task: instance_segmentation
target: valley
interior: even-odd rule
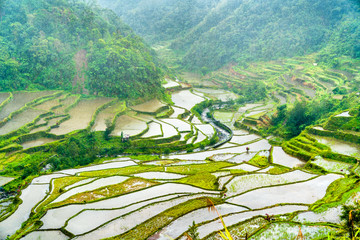
[[[27,121],[19,122],[16,130],[8,130],[2,134],[2,156],[1,165],[4,175],[1,179],[4,183],[15,178],[19,179],[4,185],[5,189],[16,189],[18,184],[23,184],[16,193],[12,193],[1,201],[0,237],[14,239],[170,239],[184,239],[194,221],[200,239],[217,239],[218,232],[224,228],[217,213],[209,210],[214,205],[234,239],[247,236],[251,239],[278,238],[292,239],[302,233],[306,239],[317,239],[342,232],[344,224],[340,217],[342,205],[356,205],[360,186],[358,178],[358,132],[344,127],[355,120],[356,108],[359,98],[356,91],[347,95],[351,101],[350,108],[340,108],[324,121],[304,129],[298,137],[288,140],[267,134],[268,121],[282,104],[294,105],[296,101],[302,101],[327,94],[336,101],[345,102],[332,92],[340,84],[351,93],[351,86],[359,81],[359,75],[349,69],[348,64],[344,59],[344,70],[338,74],[314,65],[312,55],[307,58],[291,59],[285,62],[258,63],[245,69],[234,66],[200,78],[188,79],[195,89],[186,84],[169,79],[163,84],[171,97],[171,104],[157,99],[131,106],[113,98],[90,98],[61,91],[43,92],[22,92],[10,93],[3,100],[1,112],[4,116],[2,128],[17,123],[17,117],[23,112],[42,111]],[[256,80],[261,78],[270,94],[264,100],[248,103],[237,102],[242,96],[229,86]],[[56,166],[51,158],[61,158],[63,146],[68,146],[70,154],[83,158],[82,145],[74,143],[85,140],[97,156],[90,165],[80,161],[75,166]],[[25,165],[30,160],[40,168],[40,175],[32,173],[27,176],[25,168],[21,178],[15,169]],[[324,81],[334,81],[327,87],[323,86]],[[334,126],[338,126],[344,130],[334,132]],[[28,96],[26,102],[21,96]]]
[[[353,240],[360,239],[360,75],[360,4],[354,0],[296,1],[174,0],[58,0],[0,0],[0,240],[71,239],[174,240],[265,240],[272,239]]]

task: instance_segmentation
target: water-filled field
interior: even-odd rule
[[[0,121],[7,117],[12,113],[17,111],[23,107],[27,104],[39,98],[54,94],[56,92],[50,91],[45,91],[43,92],[15,92],[13,93],[13,97],[0,111]]]
[[[132,136],[137,135],[146,130],[147,126],[146,122],[143,121],[133,117],[126,115],[122,115],[117,119],[115,124],[115,128],[111,134],[115,136],[121,136],[121,134]]]
[[[0,128],[0,135],[4,135],[16,130],[29,123],[33,121],[40,115],[45,112],[41,110],[32,109],[28,109],[16,115],[8,121]]]
[[[123,102],[115,102],[115,103],[100,112],[96,118],[94,125],[92,128],[93,131],[105,131],[107,127],[107,122],[111,124],[115,116],[121,112],[125,110],[125,103]]]
[[[112,99],[104,98],[95,98],[97,99],[82,100],[73,108],[69,111],[70,119],[64,122],[57,128],[52,129],[50,132],[57,135],[61,135],[69,133],[76,130],[84,129],[88,127],[91,120],[97,109],[98,108],[107,103]]]
[[[296,236],[299,225],[309,238],[326,234],[335,229],[328,227],[328,222],[339,228],[341,223],[338,216],[341,209],[334,203],[321,211],[313,211],[315,205],[327,202],[339,187],[354,180],[349,177],[351,164],[337,162],[317,157],[312,163],[326,172],[312,171],[305,167],[305,162],[286,153],[282,147],[270,145],[270,140],[254,133],[231,126],[234,133],[227,143],[216,148],[203,146],[194,150],[144,156],[125,156],[114,158],[99,159],[96,164],[57,171],[51,174],[44,174],[32,180],[19,196],[22,202],[12,215],[0,222],[0,239],[15,233],[30,216],[35,216],[36,225],[23,229],[23,239],[101,239],[105,238],[124,239],[186,239],[186,233],[194,221],[201,239],[218,239],[217,231],[223,230],[218,213],[222,216],[231,233],[238,239],[248,233],[250,239],[276,239]],[[21,118],[23,122],[18,127],[30,122],[38,115],[52,109],[60,114],[69,114],[69,119],[61,123],[58,128],[51,129],[50,134],[65,135],[73,131],[89,127],[90,121],[95,120],[91,131],[105,131],[107,119],[115,120],[111,137],[125,135],[135,137],[129,141],[150,140],[168,143],[167,138],[174,147],[185,143],[192,145],[205,142],[218,134],[213,125],[193,116],[187,120],[181,119],[180,115],[205,99],[189,90],[183,90],[172,94],[174,114],[166,118],[156,118],[154,114],[163,104],[157,100],[152,101],[132,107],[133,111],[128,111],[123,102],[116,102],[98,112],[97,118],[93,117],[97,109],[112,100],[107,98],[80,99],[76,96],[59,97],[39,105],[37,110],[30,108],[22,113],[28,115]],[[224,111],[217,111],[214,117],[222,122],[230,123],[235,116],[270,111],[274,106],[272,102],[266,103],[252,103],[244,105],[235,113]],[[57,124],[65,116],[57,117],[51,119],[42,118],[29,134],[44,131]],[[22,141],[21,146],[26,149],[55,141],[55,137],[39,137],[32,140]],[[0,178],[0,184],[12,179]],[[267,220],[269,215],[276,220]],[[57,103],[63,106],[56,109]]]
[[[177,92],[173,94],[172,95],[172,101],[174,102],[175,106],[181,107],[189,110],[198,103],[204,101],[204,98],[198,96],[194,94],[189,90],[184,90],[182,91]]]
[[[20,145],[24,148],[22,149],[26,149],[29,148],[43,145],[47,143],[50,143],[56,140],[49,138],[38,138],[39,139],[24,142]]]
[[[144,103],[131,107],[133,110],[141,112],[150,113],[154,113],[160,109],[161,108],[167,105],[161,102],[157,99],[153,99],[153,100],[148,101]]]

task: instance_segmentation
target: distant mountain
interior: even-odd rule
[[[43,0],[0,0],[0,90],[41,89],[63,89],[109,96],[117,96],[125,98],[136,98],[155,94],[161,88],[160,79],[161,73],[153,53],[141,39],[110,10],[105,10],[84,1],[68,0],[57,0],[53,1]]]
[[[184,35],[193,28],[197,26],[208,14],[212,9],[217,6],[220,0],[167,0],[134,0],[130,1],[124,0],[96,0],[100,5],[114,10],[123,20],[133,28],[135,32],[143,36],[148,41],[152,43],[159,41],[171,40]]]
[[[246,63],[247,61],[276,59],[307,54],[324,49],[328,57],[337,54],[344,54],[359,58],[360,39],[359,26],[360,26],[359,1],[339,0],[326,0],[322,1],[314,0],[213,0],[209,1],[193,0],[180,1],[172,0],[139,0],[135,1],[115,0],[98,0],[99,4],[113,9],[128,24],[138,33],[151,42],[166,40],[172,40],[171,47],[182,55],[182,64],[191,69],[199,69],[203,67],[211,69],[216,69],[230,62]]]

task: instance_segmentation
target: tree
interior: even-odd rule
[[[200,239],[197,226],[196,225],[194,220],[191,226],[190,224],[187,234],[189,235],[190,239],[194,240],[198,240]]]
[[[111,119],[106,119],[105,122],[106,128],[104,132],[104,136],[105,140],[109,140],[110,139],[110,135],[111,133],[114,129],[114,125],[112,123]],[[121,138],[122,140],[122,137]]]

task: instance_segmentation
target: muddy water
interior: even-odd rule
[[[133,110],[142,112],[153,113],[160,109],[162,107],[167,106],[161,102],[157,99],[153,99],[153,100],[145,102],[145,103],[131,107]]]
[[[107,127],[106,124],[107,121],[112,122],[116,114],[120,111],[122,111],[121,103],[117,102],[117,103],[113,105],[108,107],[99,113],[95,121],[95,123],[93,127],[92,128],[93,131],[105,131]]]
[[[346,155],[355,156],[353,155],[360,157],[360,148],[358,145],[343,141],[333,138],[328,137],[314,136],[314,137],[317,141],[330,147],[332,151],[338,153]]]
[[[103,105],[110,101],[110,99],[106,98],[98,98],[94,99],[86,100],[81,100],[74,108],[69,111],[70,117],[70,119],[62,123],[59,128],[54,128],[49,132],[57,135],[61,135],[69,133],[76,130],[85,129],[89,124],[92,118],[92,117],[97,109],[98,108]]]
[[[121,134],[126,135],[132,136],[137,135],[144,131],[147,127],[147,126],[146,122],[140,120],[129,116],[127,115],[122,115],[117,119],[115,124],[115,128],[111,134],[111,135],[116,136],[121,136]]]
[[[7,99],[10,95],[10,93],[5,92],[1,92],[3,93],[0,93],[0,104]]]
[[[10,100],[0,111],[0,121],[7,117],[12,113],[16,111],[25,106],[25,104],[34,100],[41,97],[53,94],[55,92],[51,91],[45,91],[43,92],[17,92],[13,93],[13,99]]]
[[[44,145],[44,144],[49,143],[56,141],[55,139],[45,138],[41,138],[34,140],[25,142],[21,144],[23,148],[23,149],[27,149],[33,147]]]
[[[13,180],[14,180],[14,178],[8,177],[6,177],[0,176],[0,186],[2,186]]]
[[[0,129],[0,135],[4,135],[16,130],[29,123],[36,119],[38,116],[45,112],[41,110],[32,109],[28,109],[21,113],[16,115],[10,120],[3,125]]]
[[[204,101],[204,98],[198,96],[194,94],[189,90],[185,90],[174,93],[172,96],[172,101],[174,102],[175,106],[178,106],[186,109],[190,109],[198,103]]]

